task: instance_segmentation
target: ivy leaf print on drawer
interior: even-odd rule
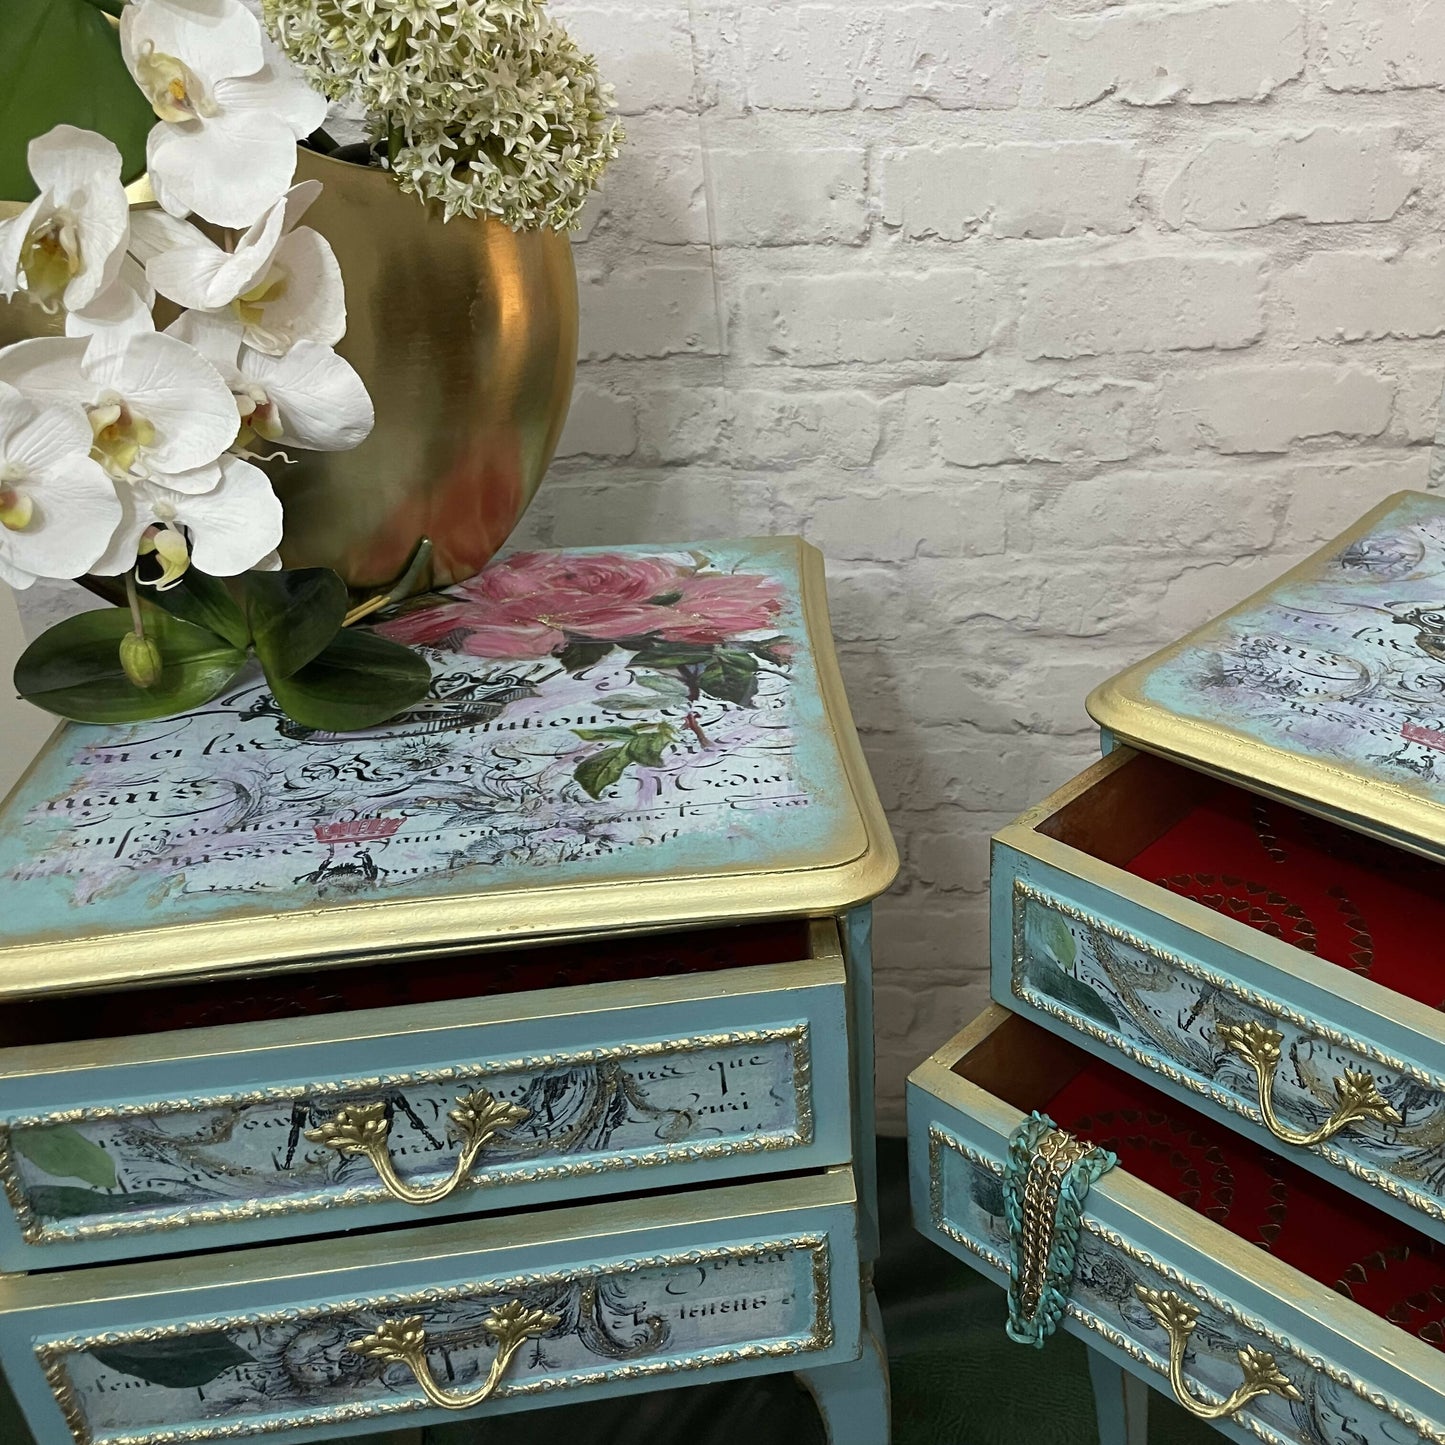
[[[115,1164],[105,1150],[74,1128],[66,1126],[19,1129],[13,1136],[16,1149],[46,1174],[59,1179],[78,1179],[99,1189],[114,1188],[117,1182]]]
[[[147,1341],[133,1341],[122,1346],[91,1348],[90,1353],[109,1369],[169,1388],[200,1388],[234,1366],[252,1362],[254,1357],[237,1345],[224,1333],[215,1332]]]

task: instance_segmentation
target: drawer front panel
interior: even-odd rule
[[[24,1403],[27,1381],[49,1397],[33,1424],[58,1411],[78,1445],[174,1445],[213,1440],[333,1438],[345,1429],[365,1431],[523,1407],[558,1394],[640,1388],[700,1372],[738,1374],[832,1362],[858,1351],[856,1222],[847,1173],[847,1203],[837,1183],[803,1182],[795,1192],[834,1200],[747,1217],[749,1200],[787,1197],[787,1186],[757,1186],[708,1192],[730,1201],[715,1219],[689,1201],[694,1220],[682,1224],[667,1203],[652,1204],[652,1226],[636,1224],[622,1237],[608,1237],[608,1222],[623,1205],[568,1212],[576,1227],[552,1231],[559,1242],[546,1250],[495,1248],[466,1259],[447,1254],[355,1270],[220,1288],[206,1304],[167,1294],[104,1305],[111,1317],[97,1328],[94,1308],[62,1307],[6,1320],[7,1359]],[[323,1249],[307,1245],[257,1252],[287,1271],[286,1256]],[[457,1242],[472,1225],[405,1232]],[[108,1273],[139,1276],[142,1266]]]
[[[1186,1355],[1185,1384],[1195,1398],[1211,1403],[1226,1399],[1243,1381],[1239,1352],[1247,1347],[1267,1353],[1299,1395],[1295,1401],[1270,1392],[1248,1403],[1234,1419],[1237,1428],[1272,1445],[1394,1445],[1415,1441],[1445,1442],[1445,1422],[1428,1420],[1370,1387],[1325,1354],[1301,1348],[1269,1324],[1092,1217],[1086,1216],[1078,1244],[1076,1274],[1067,1312],[1075,1331],[1091,1343],[1102,1340],[1152,1374],[1168,1376],[1171,1339],[1139,1295],[1144,1289],[1177,1299],[1198,1312]],[[936,1123],[927,1130],[931,1188],[929,1231],[949,1244],[955,1253],[1005,1283],[1008,1278],[1008,1230],[1003,1214],[1003,1165]]]
[[[1232,965],[1227,973],[1204,962],[1205,946],[1193,951],[1164,947],[1145,934],[1151,922],[1120,907],[1110,912],[1073,901],[1068,877],[1026,878],[1001,870],[995,881],[1004,913],[1005,974],[996,978],[996,996],[1156,1078],[1166,1090],[1193,1097],[1286,1155],[1439,1234],[1445,1222],[1445,1079],[1401,1053],[1381,1045],[1317,1009],[1307,1011],[1242,982]],[[1114,919],[1111,912],[1127,915],[1131,927]]]
[[[22,1111],[10,1106],[0,1131],[0,1171],[12,1213],[5,1267],[31,1268],[62,1251],[66,1262],[126,1255],[142,1237],[148,1252],[199,1247],[188,1227],[203,1226],[216,1244],[317,1230],[322,1209],[327,1230],[416,1217],[417,1211],[472,1212],[608,1190],[660,1187],[692,1178],[844,1163],[850,1154],[844,990],[840,979],[816,986],[571,1018],[531,1028],[461,1028],[417,1040],[403,1032],[357,1045],[298,1047],[275,1057],[276,1084],[181,1093],[163,1064],[135,1070],[98,1102]],[[516,1055],[492,1051],[545,1033],[590,1033],[606,1042]],[[257,1074],[244,1050],[208,1060],[215,1074]],[[358,1058],[401,1065],[372,1071],[337,1067]],[[297,1079],[292,1071],[310,1064],[318,1071]],[[44,1096],[45,1080],[26,1081]],[[88,1087],[110,1082],[102,1071]],[[88,1083],[67,1080],[73,1093]]]

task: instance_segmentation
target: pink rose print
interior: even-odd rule
[[[716,643],[769,627],[781,609],[782,601],[778,584],[770,578],[744,574],[725,574],[713,576],[690,576],[681,580],[681,594],[653,627],[666,640],[702,643]]]

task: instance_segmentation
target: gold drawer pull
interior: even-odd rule
[[[432,1204],[448,1197],[466,1181],[481,1150],[495,1135],[529,1118],[530,1110],[499,1100],[483,1089],[462,1095],[448,1116],[456,1128],[461,1148],[451,1176],[429,1187],[414,1187],[399,1178],[389,1152],[390,1123],[384,1101],[342,1106],[331,1119],[304,1133],[307,1139],[343,1154],[368,1157],[389,1194],[403,1202],[416,1205]]]
[[[1273,1136],[1287,1144],[1306,1148],[1327,1141],[1355,1122],[1366,1118],[1388,1123],[1403,1123],[1399,1114],[1380,1093],[1372,1076],[1364,1070],[1348,1068],[1332,1081],[1337,1103],[1329,1118],[1316,1129],[1305,1134],[1294,1130],[1280,1120],[1274,1109],[1273,1094],[1274,1079],[1282,1058],[1283,1035],[1276,1028],[1255,1021],[1241,1025],[1221,1024],[1215,1029],[1219,1039],[1251,1065],[1257,1080],[1258,1100],[1263,1122]]]
[[[498,1349],[485,1380],[473,1390],[462,1393],[449,1392],[436,1383],[426,1359],[428,1344],[423,1318],[417,1315],[382,1324],[375,1333],[348,1345],[352,1351],[387,1364],[398,1363],[408,1366],[429,1402],[441,1408],[454,1411],[468,1410],[487,1401],[494,1393],[514,1355],[527,1338],[545,1334],[559,1323],[561,1317],[511,1300],[488,1315],[482,1323],[495,1342]]]
[[[1136,1293],[1168,1335],[1170,1344],[1169,1379],[1176,1398],[1185,1409],[1200,1419],[1212,1421],[1234,1416],[1248,1403],[1263,1394],[1274,1393],[1295,1401],[1302,1398],[1297,1388],[1278,1368],[1272,1355],[1247,1345],[1236,1351],[1245,1379],[1229,1396],[1217,1404],[1210,1404],[1192,1395],[1184,1375],[1184,1357],[1199,1315],[1198,1308],[1172,1292],[1136,1286]]]

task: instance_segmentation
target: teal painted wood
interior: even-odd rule
[[[1445,1170],[1439,1165],[1437,1136],[1445,1115],[1445,1024],[1433,1024],[1442,1016],[1412,1004],[1407,1012],[1428,1026],[1410,1024],[1400,997],[1197,904],[1089,859],[1091,875],[1113,879],[1139,896],[1159,899],[1159,910],[996,839],[991,880],[991,991],[995,1000],[1156,1085],[1237,1131],[1438,1238],[1445,1238]],[[1307,1148],[1283,1144],[1260,1121],[1254,1072],[1213,1032],[1218,1023],[1269,1022],[1284,1035],[1284,1057],[1274,1085],[1279,1115],[1297,1130],[1314,1129],[1328,1117],[1334,1103],[1332,1081],[1348,1067],[1366,1069],[1405,1122],[1400,1126],[1362,1119],[1326,1143]],[[1356,995],[1378,998],[1378,1009],[1369,1010],[1333,990],[1347,985]],[[1055,843],[1049,850],[1064,861],[1071,851]]]
[[[1120,1366],[1092,1346],[1087,1353],[1090,1377],[1094,1393],[1099,1445],[1148,1445],[1148,1401],[1150,1390],[1145,1380]]]
[[[0,1100],[18,1190],[32,1206],[27,1221],[42,1233],[28,1242],[12,1209],[0,1209],[0,1266],[17,1270],[201,1249],[620,1193],[844,1164],[852,1153],[851,1066],[843,975],[836,954],[831,960],[737,969],[650,982],[641,996],[634,983],[602,984],[516,997],[424,1005],[316,1019],[217,1028],[124,1043],[151,1061],[85,1068],[92,1045],[29,1051],[53,1067],[4,1080]],[[466,1186],[441,1203],[419,1207],[388,1198],[370,1161],[307,1142],[302,1131],[333,1115],[340,1101],[390,1100],[396,1166],[410,1184],[429,1184],[450,1174],[457,1152],[447,1114],[458,1095],[479,1087],[528,1109],[529,1117],[486,1146]],[[84,1138],[92,1152],[81,1159],[30,1143],[42,1128],[41,1141]]]
[[[854,1105],[852,1111],[854,1165],[859,1187],[860,1249],[865,1262],[877,1260],[880,1250],[877,1195],[875,1108],[875,1054],[873,1021],[872,956],[873,926],[872,905],[866,905],[850,912],[843,920],[842,938],[848,970],[849,1014]]]
[[[856,1219],[850,1176],[844,1172],[803,1180],[705,1191],[646,1206],[613,1204],[547,1215],[540,1221],[482,1221],[187,1262],[183,1267],[141,1265],[16,1281],[0,1286],[0,1359],[38,1439],[54,1445],[74,1438],[35,1352],[50,1345],[53,1377],[67,1382],[95,1445],[168,1445],[185,1440],[254,1438],[281,1445],[440,1423],[572,1400],[780,1370],[822,1371],[858,1358],[862,1343]],[[427,1357],[439,1383],[452,1392],[471,1389],[492,1363],[485,1317],[509,1299],[556,1317],[540,1339],[518,1351],[491,1401],[458,1413],[427,1406],[406,1366],[371,1363],[346,1347],[388,1321],[420,1315],[432,1346]],[[163,1323],[160,1342],[135,1336]]]
[[[1445,1375],[1433,1350],[1394,1329],[1408,1363],[1359,1343],[1380,1324],[1364,1311],[1252,1249],[1203,1217],[1185,1234],[1151,1217],[1150,1201],[1163,1198],[1117,1169],[1095,1184],[1086,1203],[1074,1288],[1062,1325],[1115,1364],[1167,1390],[1168,1337],[1134,1294],[1137,1286],[1173,1291],[1201,1309],[1186,1367],[1186,1380],[1199,1395],[1226,1397],[1241,1380],[1236,1351],[1246,1343],[1269,1353],[1302,1395],[1297,1403],[1269,1394],[1244,1407],[1248,1427],[1226,1420],[1216,1427],[1231,1440],[1272,1445],[1402,1445],[1445,1440]],[[925,1066],[909,1085],[909,1155],[915,1224],[926,1236],[1003,1285],[1008,1279],[1008,1231],[1003,1215],[1003,1172],[1009,1132],[1022,1114],[986,1095],[988,1122],[970,1103],[983,1092]],[[934,1088],[918,1082],[926,1070]]]

